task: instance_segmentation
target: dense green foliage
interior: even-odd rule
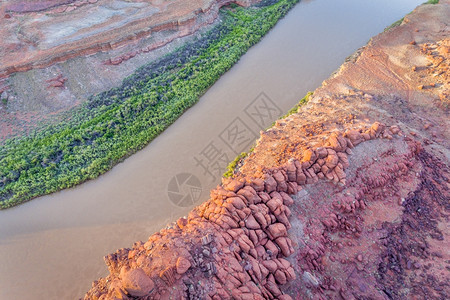
[[[144,66],[124,81],[122,86],[92,97],[83,105],[68,113],[67,121],[43,129],[24,138],[7,140],[0,147],[0,208],[7,208],[41,195],[70,187],[96,177],[110,169],[117,163],[146,145],[171,124],[186,110],[198,101],[199,97],[253,45],[259,41],[298,0],[281,0],[277,2],[268,0],[255,7],[245,9],[240,7],[228,8],[221,11],[222,22],[199,39],[179,49],[157,62]]]
[[[439,0],[428,0],[428,1],[424,3],[426,4],[438,4],[439,2]]]

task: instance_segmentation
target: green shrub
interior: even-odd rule
[[[313,94],[313,92],[309,91],[295,106],[288,111],[288,113],[281,117],[279,118],[282,119],[283,119],[293,114],[298,112],[298,108],[302,106],[307,104],[310,98]]]
[[[249,155],[252,151],[251,149],[249,152],[243,152],[240,154],[228,165],[226,170],[224,174],[223,175],[224,178],[228,178],[232,177],[238,164]]]

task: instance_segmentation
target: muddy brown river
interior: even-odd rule
[[[116,249],[131,246],[134,241],[147,239],[149,235],[187,213],[192,207],[208,198],[210,189],[218,184],[226,165],[239,153],[250,149],[260,130],[269,126],[272,122],[297,103],[306,92],[314,89],[343,63],[345,58],[390,24],[399,19],[419,5],[424,0],[303,0],[259,43],[255,46],[202,97],[199,102],[149,145],[114,168],[103,176],[74,188],[36,199],[22,205],[0,212],[0,299],[79,299],[89,288],[92,280],[108,273],[102,257]]]

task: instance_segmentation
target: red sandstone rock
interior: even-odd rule
[[[187,272],[187,271],[191,266],[191,264],[189,260],[183,257],[179,257],[176,263],[176,267],[178,275],[179,274],[183,274]]]
[[[233,179],[226,178],[222,179],[223,187],[227,190],[234,192],[236,192],[242,188],[244,186],[245,182],[245,181],[237,179]]]
[[[349,138],[352,144],[355,146],[364,141],[364,139],[360,133],[358,131],[354,130],[350,130],[345,133],[345,136]]]
[[[287,257],[288,256],[290,256],[294,251],[293,247],[292,249],[291,241],[290,239],[283,236],[281,237],[280,237],[275,240],[276,244],[280,247],[282,254]]]
[[[182,229],[186,226],[188,222],[186,218],[181,218],[177,220],[177,225]]]
[[[280,208],[283,206],[283,200],[280,195],[280,197],[274,197],[266,203],[267,207],[269,207],[269,208],[271,212],[275,212]]]
[[[287,193],[281,192],[280,193],[283,200],[283,204],[287,206],[289,206],[295,203],[294,202],[294,201]]]
[[[269,193],[276,190],[277,186],[277,183],[273,177],[267,174],[264,177],[265,191]]]
[[[153,290],[155,286],[153,281],[148,277],[142,269],[136,269],[128,270],[124,267],[122,268],[120,276],[122,280],[122,284],[124,289],[131,295],[137,297],[145,296],[149,294]]]
[[[315,161],[317,158],[316,154],[315,153],[315,152],[310,149],[306,149],[308,150],[304,151],[303,156],[303,161],[306,162]]]
[[[270,225],[268,228],[268,232],[269,236],[271,239],[275,239],[279,237],[286,236],[287,234],[287,230],[285,225],[281,223],[277,223]]]
[[[274,275],[277,283],[283,285],[287,283],[287,279],[285,273],[283,271],[279,270],[277,270]]]
[[[256,204],[260,202],[261,202],[261,200],[259,196],[257,194],[254,188],[250,186],[245,186],[245,187],[239,190],[237,194],[240,195],[244,196],[249,203],[252,204]]]
[[[345,148],[344,149],[344,145],[341,143],[337,134],[333,133],[329,138],[328,140],[328,144],[333,150],[341,152],[345,150],[346,146],[346,142],[345,144]]]
[[[297,170],[296,166],[295,165],[294,161],[290,160],[292,161],[289,161],[286,167],[286,173],[288,178],[287,178],[289,182],[296,182],[297,178],[296,176]]]
[[[275,282],[275,280],[272,275],[269,275],[269,278],[272,278],[272,280],[268,280],[265,286],[270,293],[274,296],[277,297],[281,295],[281,292],[279,288]]]
[[[276,265],[275,261],[271,260],[264,260],[266,261],[262,261],[262,264],[268,269],[270,273],[275,273],[275,272],[277,269],[277,263]]]
[[[269,252],[270,250],[269,256],[276,257],[278,256],[279,251],[276,245],[270,240],[268,240],[264,246],[266,250],[267,251]]]
[[[245,203],[244,202],[241,198],[237,197],[230,197],[232,198],[228,198],[227,201],[228,202],[233,205],[236,209],[240,210],[244,208],[245,207]]]
[[[260,178],[256,178],[251,181],[250,185],[256,192],[260,192],[264,190],[264,180]]]
[[[392,131],[392,134],[396,134],[400,132],[400,131],[399,127],[394,125],[395,126],[391,126],[390,129],[391,133]]]
[[[330,169],[334,169],[337,165],[339,162],[339,158],[335,152],[333,153],[329,153],[329,154],[325,160],[326,162],[326,166]]]
[[[247,228],[252,229],[258,229],[260,228],[260,224],[257,222],[253,215],[249,215],[245,222]]]

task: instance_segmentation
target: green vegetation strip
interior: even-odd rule
[[[405,18],[400,18],[402,19],[398,20],[389,26],[384,29],[384,33],[385,32],[391,29],[401,25],[403,23],[404,19]]]
[[[221,10],[222,22],[196,41],[181,48],[157,62],[144,66],[129,78],[124,81],[122,86],[92,97],[85,104],[67,114],[67,121],[38,131],[25,138],[7,140],[0,147],[0,209],[8,208],[36,197],[70,187],[101,175],[128,156],[145,146],[178,118],[183,112],[196,103],[201,95],[224,73],[233,66],[250,47],[256,44],[299,0],[281,0],[277,2],[266,0],[259,5],[245,9],[234,6]]]

